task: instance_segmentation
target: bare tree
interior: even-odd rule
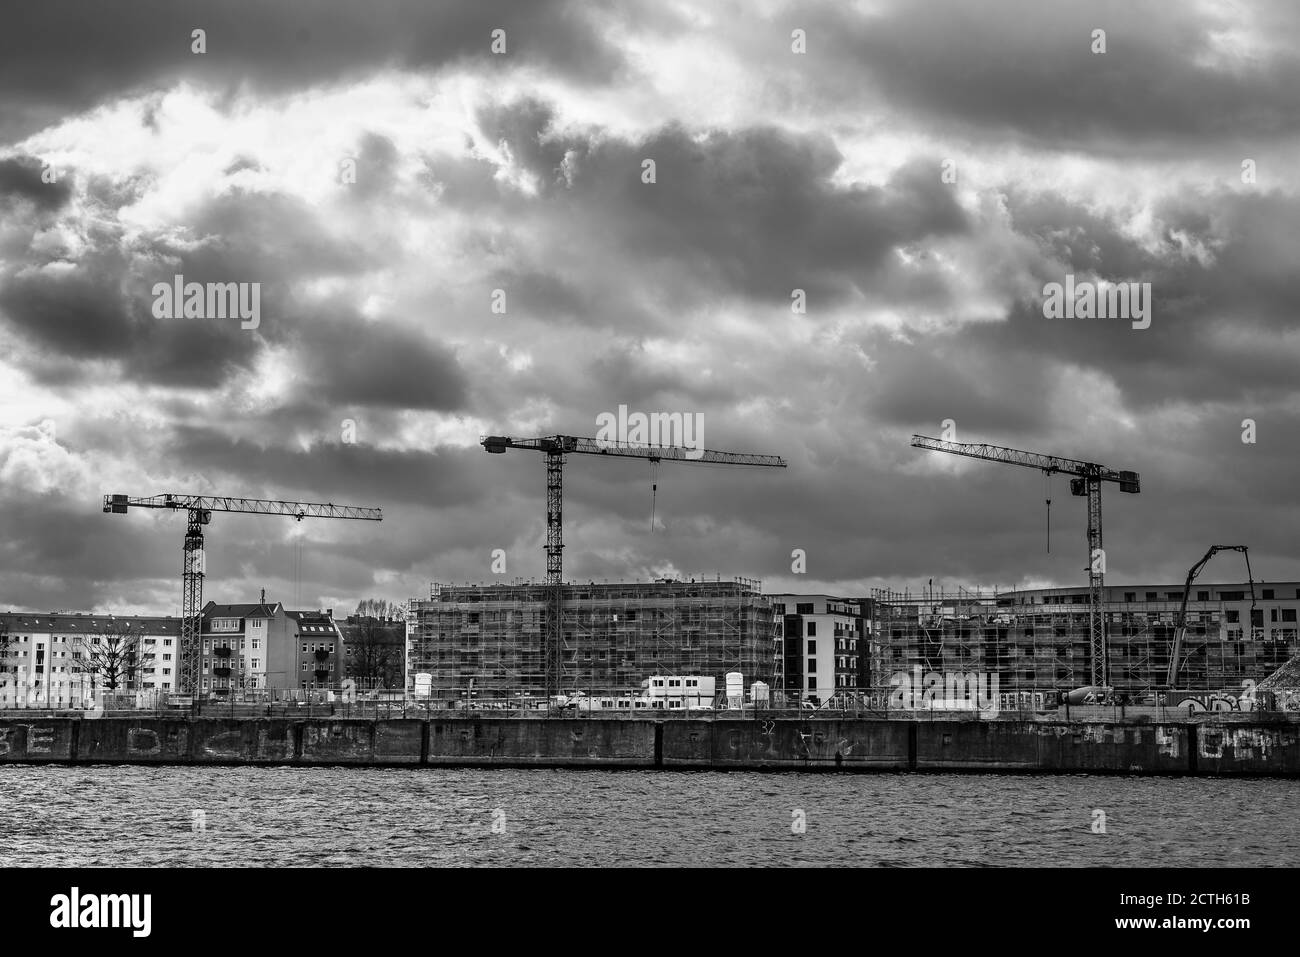
[[[393,602],[382,599],[369,598],[360,601],[354,614],[359,618],[372,617],[382,619],[392,618],[403,619],[406,613],[406,602]]]
[[[400,682],[405,641],[405,627],[375,616],[356,617],[346,626],[347,668],[349,676],[359,680],[363,687],[392,687]]]
[[[133,626],[127,621],[113,619],[80,639],[74,666],[77,671],[91,676],[93,682],[109,692],[133,690],[139,683],[142,675],[153,666],[154,654],[146,650],[143,641],[143,626]]]

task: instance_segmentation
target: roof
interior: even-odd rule
[[[281,611],[281,606],[278,602],[273,605],[262,603],[236,604],[220,605],[210,601],[203,607],[202,614],[204,618],[226,617],[249,618],[275,618]]]
[[[1300,690],[1300,656],[1296,656],[1287,661],[1276,671],[1257,684],[1256,691],[1289,691]]]
[[[129,627],[142,629],[146,634],[179,635],[180,618],[169,616],[120,615],[85,613],[46,613],[0,612],[0,633],[8,632],[12,634],[27,632],[89,634],[101,631],[118,623],[126,623]]]

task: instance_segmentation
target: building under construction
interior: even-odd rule
[[[561,691],[602,694],[635,692],[650,675],[702,675],[720,678],[729,672],[741,672],[746,686],[756,680],[779,688],[782,668],[780,629],[770,600],[762,595],[757,581],[738,578],[732,581],[662,580],[648,583],[568,584],[561,586]],[[408,686],[418,690],[416,675],[427,674],[431,702],[487,701],[546,696],[545,645],[553,586],[540,583],[432,587],[429,599],[412,601],[408,619]]]
[[[876,632],[870,644],[871,671],[879,685],[887,685],[889,676],[918,667],[927,672],[980,672],[997,675],[1000,692],[1066,691],[1092,683],[1088,593],[1084,587],[995,592],[876,592]],[[1186,632],[1175,687],[1183,691],[1216,691],[1240,689],[1243,682],[1263,680],[1300,651],[1297,635],[1300,583],[1256,583],[1257,599],[1242,584],[1197,584],[1188,599]],[[1171,585],[1147,586],[1106,586],[1102,607],[1107,641],[1109,685],[1118,693],[1139,697],[1165,688],[1183,588]]]

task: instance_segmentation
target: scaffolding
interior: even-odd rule
[[[779,680],[780,637],[771,604],[755,580],[739,578],[731,580],[666,580],[644,583],[566,584],[560,588],[561,691],[601,695],[634,693],[650,675],[703,675],[721,680],[728,672],[741,672],[746,682]],[[432,585],[429,602],[418,602],[411,608],[408,683],[415,673],[430,674],[432,700],[469,703],[477,699],[546,699],[545,643],[554,587],[536,581],[497,585]]]
[[[876,590],[876,634],[871,642],[872,674],[884,677],[919,666],[926,672],[984,672],[997,675],[1000,689],[1006,693],[1067,691],[1090,684],[1092,674],[1089,609],[1082,596],[1058,596],[1061,600],[1035,604],[1013,604],[1003,595],[962,589],[956,592],[925,591],[918,593]],[[1268,675],[1286,661],[1296,641],[1295,628],[1266,629],[1231,621],[1222,600],[1189,601],[1178,690],[1200,692],[1240,687],[1242,682]],[[1179,606],[1178,600],[1104,602],[1111,686],[1116,693],[1136,697],[1153,695],[1164,687]]]

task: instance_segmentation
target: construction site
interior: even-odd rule
[[[928,672],[985,672],[996,675],[1002,693],[1064,692],[1091,685],[1094,668],[1088,595],[1084,589],[1046,589],[995,593],[972,591],[906,593],[874,591],[876,634],[871,644],[871,673],[882,677],[918,666]],[[1197,693],[1242,692],[1243,682],[1262,681],[1298,652],[1295,617],[1300,601],[1300,584],[1278,583],[1263,590],[1267,597],[1253,603],[1241,584],[1203,585],[1187,603],[1177,669],[1170,668],[1178,634],[1183,592],[1162,588],[1106,587],[1102,607],[1106,657],[1098,670],[1107,675],[1106,687],[1136,703],[1173,691]]]
[[[525,698],[544,701],[555,688],[592,694],[634,694],[649,675],[720,675],[739,671],[746,680],[779,685],[781,670],[780,624],[758,581],[739,578],[731,581],[663,580],[648,583],[566,584],[559,587],[558,656],[547,657],[547,640],[556,599],[555,586],[541,583],[469,586],[432,585],[430,599],[411,601],[408,622],[408,673],[429,675],[428,698],[431,707]]]

